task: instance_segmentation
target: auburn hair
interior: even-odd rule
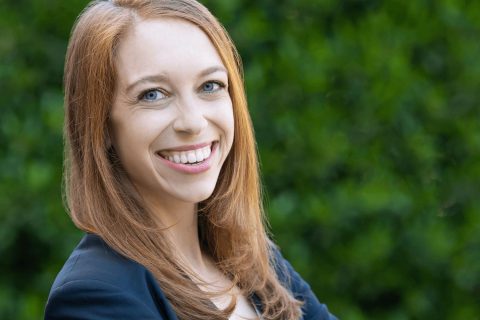
[[[142,202],[121,166],[109,141],[109,116],[116,87],[116,73],[115,62],[116,50],[125,33],[142,19],[178,18],[193,24],[206,34],[220,55],[229,75],[229,92],[233,106],[235,135],[232,148],[223,165],[213,194],[206,200],[198,204],[199,231],[202,248],[212,256],[218,268],[247,296],[254,294],[261,300],[264,319],[298,319],[301,315],[300,304],[276,275],[271,243],[266,232],[262,206],[255,139],[245,96],[241,61],[233,43],[224,28],[206,8],[195,0],[112,0],[91,2],[77,19],[72,31],[66,55],[64,75],[65,103],[65,170],[64,175],[66,206],[73,221],[79,229],[100,235],[107,244],[120,253],[146,267],[156,278],[180,319],[189,320],[227,319],[234,309],[235,300],[224,310],[219,310],[212,305],[209,295],[199,289],[174,253],[174,249]]]

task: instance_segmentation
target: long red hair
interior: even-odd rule
[[[185,20],[199,27],[207,35],[218,52],[229,74],[229,92],[233,103],[235,137],[232,148],[223,166],[215,189],[210,198],[199,204],[199,229],[202,247],[213,257],[217,266],[247,296],[255,293],[262,300],[264,319],[298,319],[300,315],[300,304],[277,278],[271,258],[271,246],[264,225],[255,141],[244,90],[241,61],[233,44],[224,28],[204,6],[193,0],[115,0],[111,1],[94,1],[81,13],[74,26],[67,51],[64,76],[65,96],[65,175],[67,207],[76,227],[100,235],[110,246],[125,256],[145,266],[157,279],[180,319],[226,319],[235,307],[233,302],[225,311],[213,308],[208,296],[186,276],[187,272],[175,256],[173,248],[139,199],[108,142],[109,116],[116,84],[115,51],[125,32],[133,26],[138,19],[157,19],[171,17]]]

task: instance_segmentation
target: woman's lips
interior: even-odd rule
[[[184,151],[172,151],[173,149],[166,151],[157,152],[157,155],[162,162],[172,169],[185,173],[200,173],[208,170],[211,166],[211,160],[216,153],[218,148],[218,140],[208,144],[195,145],[202,147],[195,149],[191,149]]]
[[[189,148],[183,147],[173,149],[165,150],[158,152],[160,156],[172,162],[186,164],[193,164],[202,161],[210,156],[212,148],[213,142],[208,143],[199,144]]]
[[[197,144],[180,146],[167,149],[159,151],[159,153],[169,152],[182,151],[187,151],[194,150],[208,146],[211,146],[214,142],[218,142],[215,140],[211,141]]]

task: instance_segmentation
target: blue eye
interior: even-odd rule
[[[225,86],[221,83],[214,81],[207,81],[209,82],[205,82],[202,86],[202,90],[207,93],[212,93],[217,91],[224,87]]]
[[[166,98],[167,96],[162,92],[158,89],[153,89],[141,93],[140,95],[140,99],[148,102],[152,102]]]

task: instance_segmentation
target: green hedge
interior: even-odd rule
[[[405,1],[325,0],[256,0],[204,1],[229,30],[243,57],[249,103],[256,130],[268,212],[274,237],[296,269],[307,279],[320,299],[341,319],[480,319],[480,205],[478,199],[480,195],[480,4],[474,1],[434,0]],[[62,145],[62,71],[67,39],[74,19],[88,1],[2,0],[0,6],[0,319],[41,319],[47,294],[54,277],[81,235],[73,226],[62,206],[61,191]]]

